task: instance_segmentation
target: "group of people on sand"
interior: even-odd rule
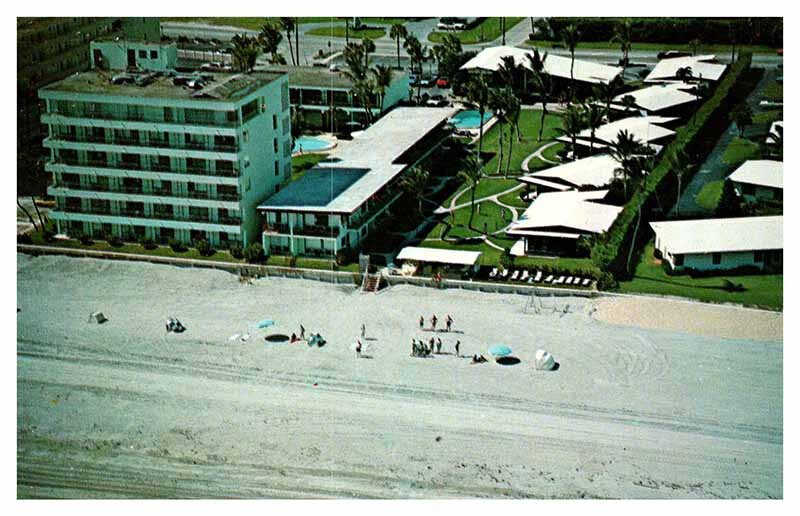
[[[435,354],[441,354],[443,344],[441,338],[435,338],[431,337],[427,343],[422,339],[418,340],[414,338],[411,339],[411,356],[420,357],[426,357]],[[460,357],[460,340],[457,340],[455,344],[455,354]]]
[[[301,323],[300,328],[300,332],[299,337],[296,333],[292,333],[290,340],[290,343],[300,342],[305,340],[305,329],[303,325]]]
[[[443,331],[450,332],[452,329],[452,325],[454,321],[452,317],[448,314],[445,319],[445,330]],[[431,331],[437,331],[438,317],[434,313],[430,319]],[[419,325],[419,329],[424,330],[425,318],[422,314],[418,319]]]

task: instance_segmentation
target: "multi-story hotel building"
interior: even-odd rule
[[[189,244],[205,238],[214,247],[244,246],[261,241],[261,227],[256,210],[257,205],[291,178],[291,146],[288,79],[285,74],[269,73],[180,75],[170,71],[145,71],[152,61],[154,69],[169,70],[175,63],[164,64],[163,58],[175,59],[174,47],[135,46],[115,42],[91,47],[94,54],[98,49],[103,55],[93,55],[93,65],[125,62],[127,73],[98,69],[77,74],[39,90],[46,107],[42,120],[49,130],[43,144],[51,153],[45,169],[54,176],[48,191],[57,201],[51,215],[59,232],[74,236],[87,234],[100,239],[113,235],[133,242],[147,237],[163,244],[173,239]]]

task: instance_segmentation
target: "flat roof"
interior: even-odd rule
[[[747,217],[716,219],[652,222],[650,225],[656,234],[662,247],[672,254],[704,254],[716,252],[727,252],[783,249],[782,216],[764,216],[762,217]]]
[[[594,147],[604,147],[614,142],[621,131],[626,131],[642,144],[646,144],[675,134],[675,131],[663,127],[657,124],[668,123],[678,119],[674,117],[648,116],[635,116],[618,120],[598,127],[595,132],[595,142]],[[591,129],[585,129],[578,134],[577,143],[589,147],[591,138]],[[560,136],[556,140],[567,143],[571,143],[570,137]]]
[[[406,168],[408,163],[399,162],[403,154],[432,131],[449,119],[455,112],[456,108],[400,107],[391,111],[352,140],[341,142],[329,155],[327,160],[316,165],[306,175],[313,174],[306,183],[301,180],[291,183],[285,188],[259,205],[260,210],[352,213]],[[325,187],[331,175],[343,170],[359,170],[365,172],[357,178],[338,189],[328,198],[315,198],[304,201],[308,187]]]
[[[668,81],[676,79],[677,71],[681,68],[690,67],[692,70],[693,77],[711,81],[718,81],[727,68],[727,65],[712,62],[717,56],[710,54],[708,55],[690,56],[664,59],[660,60],[644,80],[644,82],[651,82]]]
[[[530,70],[530,65],[526,55],[533,55],[533,50],[507,46],[496,46],[485,48],[461,67],[461,69],[481,69],[489,71],[496,71],[501,67],[503,57],[509,56],[514,58],[515,64],[521,65]],[[574,64],[574,78],[578,81],[592,83],[609,83],[622,72],[622,68],[602,64],[590,61],[575,59]],[[571,79],[572,60],[568,57],[551,54],[547,54],[544,61],[544,72],[549,75],[566,79]]]
[[[466,266],[473,265],[476,263],[482,254],[482,252],[431,248],[413,247],[404,247],[396,257],[397,260],[409,260],[421,262],[437,263]]]
[[[341,72],[337,71],[332,71],[327,67],[301,66],[279,66],[271,65],[263,68],[269,72],[278,73],[284,73],[288,74],[290,87],[332,88],[335,89],[351,89],[354,83],[345,75]],[[394,81],[403,75],[403,73],[392,69],[392,80]]]
[[[568,228],[587,233],[602,233],[608,229],[622,210],[622,207],[609,205],[598,202],[606,197],[608,190],[596,191],[574,191],[543,193],[538,196],[520,218],[509,227],[507,234],[522,234],[526,231],[542,231],[551,228],[556,233],[548,232],[549,235],[557,236],[561,233],[566,233],[562,228]]]
[[[576,160],[519,177],[519,181],[535,183],[534,179],[546,178],[559,180],[575,187],[588,186],[599,188],[607,185],[613,181],[615,172],[620,166],[619,162],[607,154],[601,154]]]
[[[612,101],[612,106],[616,107],[620,109],[624,109],[622,102],[624,97],[629,96],[633,97],[637,106],[648,111],[655,112],[681,105],[697,101],[696,96],[686,91],[694,86],[681,82],[678,83],[661,83],[618,95]]]
[[[731,181],[779,189],[783,189],[783,162],[770,160],[751,160],[745,162],[730,175],[727,177]]]
[[[133,84],[111,84],[111,76],[124,74],[90,71],[74,74],[62,80],[42,88],[41,91],[50,91],[132,97],[162,98],[196,100],[222,100],[235,101],[282,77],[282,73],[254,72],[249,74],[227,73],[203,73],[204,76],[210,76],[214,79],[198,91],[185,86],[177,86],[173,84],[173,78],[163,74],[153,73],[154,79],[151,83],[144,86]],[[147,75],[145,72],[131,75]]]

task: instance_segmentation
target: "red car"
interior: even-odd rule
[[[435,84],[437,88],[447,88],[449,87],[449,83],[447,79],[445,78],[438,78]]]

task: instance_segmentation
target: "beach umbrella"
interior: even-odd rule
[[[498,357],[505,357],[511,355],[512,351],[508,346],[500,344],[493,346],[489,348],[488,352],[493,356]]]
[[[266,319],[257,323],[256,326],[257,328],[262,329],[270,327],[274,325],[276,323],[272,320],[270,319]]]

